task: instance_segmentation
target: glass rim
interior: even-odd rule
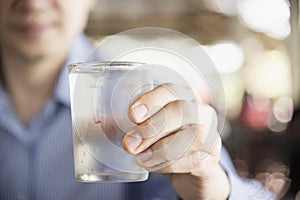
[[[93,62],[81,62],[73,63],[68,65],[69,72],[75,71],[78,72],[82,72],[101,71],[105,70],[114,71],[120,71],[133,69],[138,66],[145,65],[146,63],[139,62],[123,61],[97,61]]]

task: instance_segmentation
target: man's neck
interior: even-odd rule
[[[52,95],[59,74],[62,66],[65,61],[66,55],[55,55],[47,57],[43,57],[28,59],[24,59],[15,55],[1,51],[2,68],[1,70],[3,75],[2,78],[4,87],[8,94],[11,98],[13,102],[14,108],[19,117],[20,121],[25,124],[28,124],[33,117],[40,111],[47,102]]]

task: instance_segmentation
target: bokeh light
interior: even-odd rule
[[[228,16],[236,16],[237,13],[236,0],[204,0],[204,5],[210,10],[216,12],[221,13]]]
[[[242,48],[236,43],[232,41],[221,41],[211,45],[207,46],[205,49],[208,54],[215,64],[217,68],[217,70],[221,73],[230,73],[234,72],[238,70],[242,67],[244,60],[244,56]]]
[[[243,23],[248,27],[254,31],[258,32],[262,32],[274,38],[279,39],[284,39],[290,34],[291,30],[289,22],[290,16],[289,3],[285,0],[239,0],[237,6],[238,4],[238,9],[240,18]]]
[[[245,84],[246,90],[253,94],[258,95],[265,97],[272,98],[278,98],[278,97],[290,95],[291,82],[290,65],[288,57],[284,51],[278,50],[273,50],[265,52],[260,59],[257,59],[257,62],[253,62],[251,65],[246,67],[244,71],[245,80]]]

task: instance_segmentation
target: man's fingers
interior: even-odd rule
[[[129,117],[133,122],[138,124],[144,121],[152,115],[159,111],[161,109],[169,103],[176,100],[192,100],[196,99],[193,92],[190,88],[178,86],[171,83],[167,83],[161,85],[154,89],[142,95],[133,102],[130,106],[128,110],[128,113]]]
[[[197,155],[200,160],[202,155],[204,160],[206,155],[214,156],[214,152],[218,150],[221,143],[220,137],[216,138],[214,143],[209,145],[205,145],[203,141],[207,141],[202,137],[201,131],[201,127],[197,126],[191,126],[179,131],[160,140],[150,147],[145,151],[137,155],[136,158],[137,163],[143,167],[156,171],[160,171],[164,168],[168,167],[170,168],[164,170],[173,170],[171,166],[175,167],[181,165],[181,160],[185,157],[189,157],[196,152],[201,152],[202,154]],[[193,163],[187,163],[187,165],[193,165]]]
[[[165,174],[172,173],[190,173],[194,171],[194,172],[201,173],[201,170],[203,170],[208,160],[212,159],[212,156],[204,152],[195,152],[185,157],[181,157],[178,159],[173,161],[169,161],[161,164],[160,165],[152,166],[145,167],[147,170],[152,172],[159,173],[167,173]]]
[[[214,127],[210,127],[212,120],[217,120],[215,115],[215,111],[209,106],[200,104],[194,101],[175,101],[170,103],[152,117],[141,124],[135,127],[127,133],[127,134],[123,139],[123,145],[125,149],[130,153],[136,154],[143,151],[161,139],[179,130],[192,125],[201,125],[201,129],[203,129],[201,132],[202,136],[201,137],[205,138],[207,133],[209,129]]]

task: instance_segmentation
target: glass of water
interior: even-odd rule
[[[77,63],[69,65],[69,79],[72,117],[74,161],[76,180],[84,182],[122,182],[143,181],[148,179],[148,172],[136,164],[134,156],[129,154],[123,149],[122,140],[126,132],[136,125],[130,121],[128,114],[128,107],[137,97],[153,88],[153,83],[151,80],[150,73],[144,68],[145,64],[132,62],[95,62],[91,63]]]

